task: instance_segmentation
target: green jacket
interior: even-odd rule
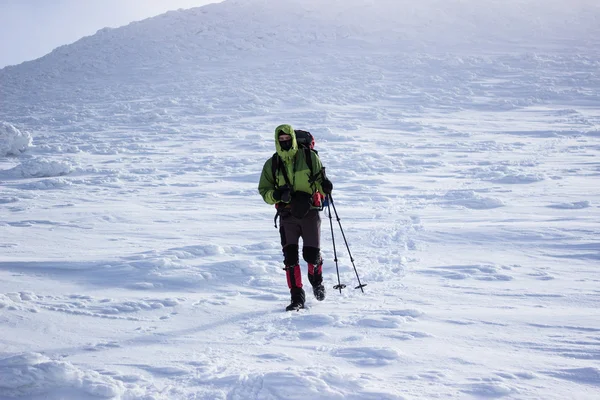
[[[306,161],[306,152],[303,150],[299,150],[294,129],[289,125],[280,125],[275,130],[275,141],[276,151],[283,162],[276,174],[276,180],[273,179],[273,172],[272,167],[273,157],[269,158],[264,164],[258,187],[259,192],[266,203],[271,204],[276,204],[277,202],[273,197],[273,190],[287,184],[283,172],[283,168],[286,171],[294,192],[302,191],[312,195],[317,190],[324,196],[321,184],[323,177],[322,171],[323,167],[318,155],[314,151],[310,151],[312,161],[313,175],[318,177],[311,186],[310,179],[310,169]],[[283,131],[289,134],[292,138],[293,143],[291,149],[287,151],[282,150],[279,143],[278,136],[278,131]]]

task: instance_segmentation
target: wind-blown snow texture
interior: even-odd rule
[[[600,396],[600,275],[600,209],[600,108],[599,5],[592,1],[320,1],[231,0],[195,9],[175,11],[120,28],[103,30],[34,61],[0,70],[0,399],[321,399],[382,400],[447,398],[596,399]],[[341,281],[349,286],[341,294],[331,289],[337,282],[328,215],[322,212],[327,299],[320,304],[309,295],[305,312],[283,313],[289,299],[272,207],[265,204],[255,190],[263,163],[273,153],[273,128],[282,122],[312,131],[334,187],[334,198],[365,292],[353,289],[357,279],[334,218]]]

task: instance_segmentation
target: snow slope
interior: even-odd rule
[[[600,83],[596,2],[402,1],[316,1],[230,0],[196,9],[175,11],[117,29],[104,30],[33,61],[0,71],[0,399],[368,399],[597,399],[600,393],[599,236]],[[334,186],[335,202],[365,293],[355,290],[357,279],[336,220],[323,211],[323,250],[328,298],[320,304],[308,294],[307,311],[284,313],[289,298],[272,208],[263,202],[256,189],[262,164],[273,153],[273,128],[282,122],[312,131]],[[341,282],[349,286],[339,294],[330,225],[334,228]]]

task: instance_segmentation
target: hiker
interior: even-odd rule
[[[280,223],[279,229],[288,285],[291,295],[291,303],[285,311],[304,309],[305,297],[302,281],[302,273],[299,264],[299,238],[302,238],[302,256],[308,265],[308,279],[313,289],[313,294],[318,301],[324,300],[325,296],[322,273],[322,258],[320,252],[320,230],[321,220],[319,212],[322,199],[332,191],[334,185],[325,177],[325,169],[322,165],[317,152],[311,149],[312,147],[299,146],[296,132],[290,125],[284,124],[275,128],[275,143],[276,153],[265,162],[260,179],[258,189],[265,202],[276,205]],[[304,131],[297,131],[309,134]]]

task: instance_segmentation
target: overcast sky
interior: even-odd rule
[[[223,0],[0,0],[0,68],[41,57],[59,46],[75,42],[82,37],[90,35],[105,27],[116,27],[125,25],[130,22],[143,19],[179,8],[190,8],[218,2]]]

